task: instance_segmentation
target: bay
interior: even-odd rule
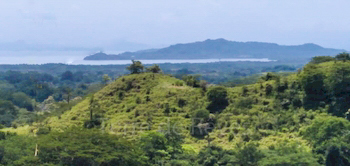
[[[132,62],[129,60],[106,60],[108,61],[100,60],[96,61],[88,60],[90,61],[83,60],[87,55],[92,54],[91,52],[81,51],[0,51],[0,64],[39,64],[56,63],[60,63],[74,65],[120,65],[129,64]],[[237,62],[241,61],[262,62],[271,62],[275,60],[270,60],[266,58],[256,59],[237,59],[233,58],[231,59],[186,59],[180,60],[176,59],[172,60],[171,59],[149,60],[139,60],[144,64],[151,64],[174,63],[201,63],[222,62]],[[113,53],[120,53],[118,52],[110,52]]]

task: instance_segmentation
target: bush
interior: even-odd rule
[[[128,69],[131,73],[132,74],[137,74],[142,72],[144,68],[144,67],[140,61],[136,61],[132,60],[132,64],[131,65],[127,67],[127,71]]]
[[[199,84],[199,75],[185,75],[187,76],[183,76],[182,78],[183,82],[184,80],[188,86],[197,87],[201,86]]]
[[[243,98],[239,98],[237,102],[236,103],[236,107],[240,108],[244,108],[251,109],[253,104],[254,104],[254,99],[250,97],[247,97]]]
[[[232,133],[230,133],[228,139],[230,143],[234,138],[234,134]]]
[[[98,119],[96,118],[92,120],[88,120],[84,122],[84,128],[91,129],[91,128],[100,127],[100,126],[102,122]]]
[[[268,96],[272,93],[273,89],[273,86],[269,84],[267,84],[265,88],[265,92],[266,96]]]
[[[178,80],[175,82],[175,86],[183,86],[183,81]]]
[[[153,65],[148,68],[146,68],[146,71],[149,72],[156,73],[160,73],[161,71],[160,67],[158,66],[160,65],[155,64]]]
[[[18,107],[25,108],[29,111],[33,111],[34,109],[32,102],[32,99],[24,93],[23,92],[20,92],[12,94],[12,100],[13,104],[17,105]]]
[[[209,120],[210,112],[207,110],[197,110],[192,117],[191,135],[194,136],[198,137],[202,137],[208,134],[208,130],[210,127]]]
[[[207,108],[209,110],[212,112],[220,112],[228,106],[227,92],[226,88],[221,86],[216,86],[218,87],[211,88],[207,93],[207,97],[210,102],[211,102]]]
[[[49,133],[50,133],[50,128],[44,127],[40,127],[36,133],[38,135],[45,135]]]
[[[329,56],[316,56],[314,57],[313,57],[311,61],[308,63],[313,64],[317,64],[327,62],[336,60],[334,59],[336,58]]]
[[[184,99],[180,99],[182,98],[178,99],[178,106],[180,107],[184,107],[185,106],[187,101]]]

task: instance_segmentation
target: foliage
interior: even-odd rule
[[[232,152],[223,150],[221,147],[215,146],[209,146],[211,147],[206,147],[201,150],[198,155],[198,161],[197,159],[198,164],[206,166],[212,166],[220,164],[221,165],[233,164],[234,163],[236,158],[233,155],[232,157]]]
[[[47,84],[54,94],[65,94],[64,87],[72,88],[72,96],[79,94],[86,97],[69,102],[56,102],[53,97],[42,103],[33,102],[34,110],[30,112],[24,108],[18,108],[19,102],[11,105],[13,94],[23,92],[19,95],[37,99],[36,94],[24,89],[25,85],[44,85],[46,81],[29,81],[51,78],[38,74],[30,73],[31,79],[27,80],[28,84],[21,80],[8,77],[0,86],[5,88],[2,94],[11,94],[6,99],[3,112],[12,114],[11,108],[18,113],[11,115],[15,121],[10,120],[7,124],[17,128],[2,128],[3,133],[10,131],[29,134],[25,136],[0,136],[0,153],[3,157],[1,162],[6,162],[10,165],[39,165],[44,164],[79,165],[155,165],[159,164],[168,165],[316,165],[334,163],[348,164],[350,142],[349,121],[344,118],[345,113],[349,108],[348,101],[349,61],[328,61],[307,64],[301,72],[291,74],[269,73],[263,76],[255,83],[242,86],[226,87],[205,84],[192,77],[183,81],[165,74],[156,74],[148,72],[123,76],[105,86],[98,84],[102,89],[94,93],[93,97],[85,96],[89,88],[96,85],[77,81],[90,74],[82,74],[72,70],[74,79],[61,81],[60,76],[53,76],[52,84]],[[38,143],[39,154],[37,157],[32,156]],[[100,83],[104,73],[102,71],[95,80]],[[6,74],[26,76],[25,73],[10,72]],[[20,142],[28,137],[23,146],[9,142]],[[99,125],[91,125],[92,120],[98,120]],[[202,88],[193,88],[193,81],[197,86]],[[12,153],[16,157],[10,158],[8,154]],[[13,153],[9,148],[14,147]],[[22,126],[27,123],[31,126]],[[24,152],[16,150],[21,148]]]
[[[313,57],[309,63],[312,64],[318,64],[326,62],[333,61],[335,60],[335,58],[330,56],[317,56]]]
[[[319,66],[309,64],[305,66],[303,71],[300,75],[300,81],[303,89],[306,95],[305,99],[305,103],[308,109],[309,108],[317,108],[321,101],[329,102],[326,100],[330,97],[328,97],[329,94],[327,90],[325,81],[325,77],[321,70],[319,70]]]
[[[127,67],[127,71],[128,69],[131,73],[132,74],[137,74],[142,72],[144,68],[144,67],[140,61],[136,61],[132,60],[132,64],[131,65]]]
[[[328,148],[334,146],[348,150],[350,146],[349,136],[350,122],[345,119],[341,118],[334,117],[328,116],[324,116],[316,118],[308,127],[302,128],[301,133],[305,139],[310,141],[314,147],[315,151],[320,154],[325,155]],[[344,160],[348,158],[348,154],[340,155],[340,160]],[[328,151],[328,153],[334,153],[335,150],[331,148]],[[325,158],[322,159],[325,160]]]
[[[12,135],[8,135],[5,140],[1,140],[0,143],[0,147],[2,155],[2,159],[0,162],[1,165],[16,165],[14,164],[20,165],[19,160],[24,157],[34,156],[35,146],[35,138],[33,137],[19,136]],[[25,165],[25,162],[21,164]]]
[[[102,83],[106,85],[108,82],[109,81],[112,79],[107,75],[109,74],[104,74],[102,78],[103,78]]]
[[[151,163],[155,164],[156,163],[163,158],[167,159],[169,156],[170,155],[166,152],[167,148],[167,140],[164,135],[164,134],[157,132],[151,132],[141,137],[141,148],[145,151],[146,155],[149,159]]]
[[[195,87],[199,87],[199,77],[201,76],[197,75],[186,75],[182,77],[182,80],[186,82],[185,83],[189,86]]]
[[[161,71],[161,67],[160,69],[159,65],[155,64],[147,68],[146,69],[147,72],[158,73],[162,72]]]
[[[72,81],[74,81],[74,77],[72,72],[71,71],[68,71],[64,72],[61,76],[61,80],[63,81],[67,80]]]
[[[13,122],[16,118],[18,113],[18,109],[16,109],[12,102],[8,101],[0,100],[0,124],[4,125],[8,127],[11,126],[12,120]]]
[[[227,96],[227,91],[225,87],[218,86],[210,89],[207,93],[207,97],[210,102],[211,102],[207,108],[212,112],[219,112],[227,107],[228,103]]]
[[[92,129],[89,130],[85,129],[74,128],[67,130],[63,133],[57,132],[53,132],[40,138],[38,143],[39,147],[39,158],[42,163],[60,164],[67,165],[93,165],[97,164],[102,165],[144,165],[146,161],[146,158],[136,145],[117,137]]]
[[[192,118],[191,135],[198,137],[202,137],[206,135],[207,135],[211,128],[213,124],[210,124],[209,122],[210,118],[210,114],[208,110],[197,110],[194,114]]]
[[[340,53],[335,56],[335,59],[340,61],[344,61],[344,62],[348,60],[350,60],[350,54],[345,52],[341,53]]]

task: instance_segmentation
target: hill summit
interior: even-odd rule
[[[274,43],[254,42],[242,42],[230,41],[223,39],[219,39],[213,40],[209,39],[204,41],[191,43],[171,45],[171,46],[165,48],[145,50],[134,52],[126,52],[115,55],[108,55],[99,53],[88,56],[83,60],[125,60],[138,59],[142,60],[157,59],[196,59],[231,58],[267,58],[276,60],[297,59],[302,59],[309,60],[311,57],[325,55],[334,55],[346,51],[344,50],[325,48],[315,44],[309,43],[301,45],[290,46],[280,45]]]

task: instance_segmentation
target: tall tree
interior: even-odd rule
[[[212,112],[219,112],[226,108],[228,105],[227,95],[227,91],[225,87],[218,86],[211,89],[207,92],[207,97],[209,101],[211,101],[210,105],[206,108]]]
[[[127,67],[127,71],[128,69],[131,73],[132,74],[137,74],[142,72],[144,68],[144,67],[140,61],[138,61],[132,60],[132,64],[131,65]]]
[[[111,79],[108,75],[109,74],[104,74],[102,78],[102,81],[104,85],[107,85],[108,81],[112,80]]]
[[[343,62],[350,60],[350,54],[346,52],[342,52],[344,53],[341,53],[335,56],[335,59],[338,60],[345,61]]]

